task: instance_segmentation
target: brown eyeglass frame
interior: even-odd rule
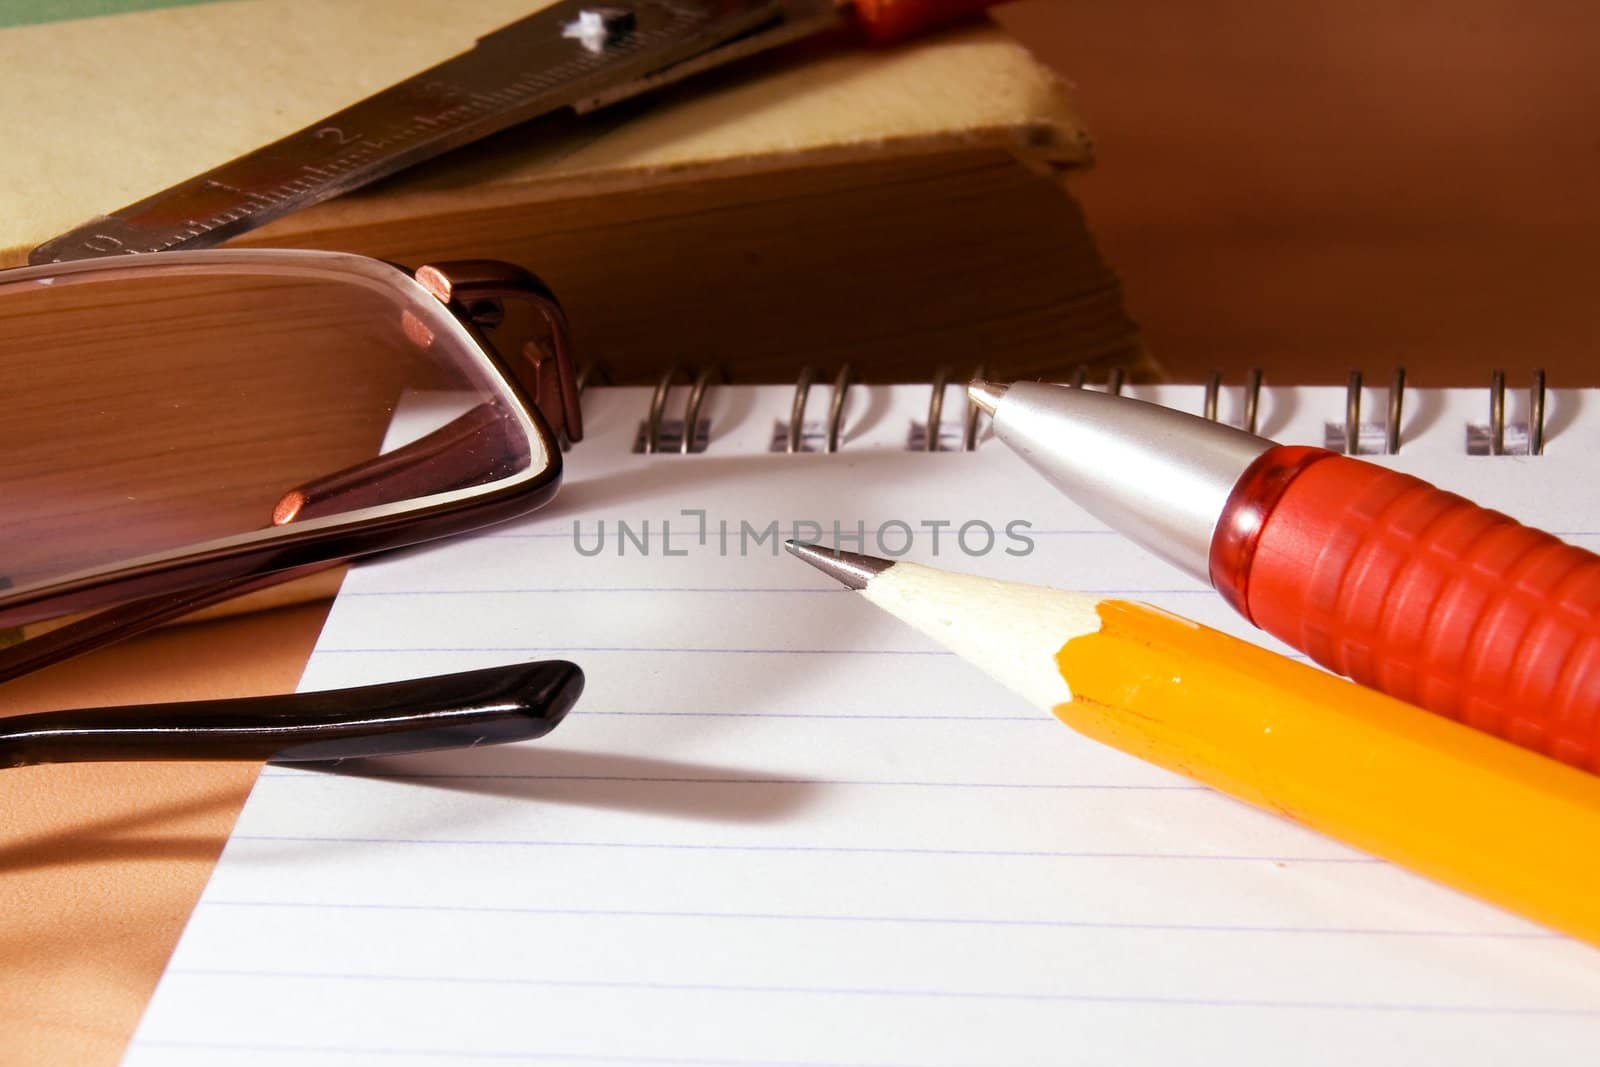
[[[468,487],[488,472],[463,459],[462,443],[503,420],[482,418],[484,404],[419,441],[287,493],[272,521],[276,529],[242,543],[168,555],[117,570],[8,596],[0,591],[0,628],[82,612],[93,613],[0,651],[0,684],[222,601],[347,562],[355,557],[457,534],[534,511],[555,495],[562,475],[561,445],[582,438],[582,421],[566,317],[552,292],[534,274],[508,263],[480,259],[430,264],[415,271],[354,255],[293,250],[224,250],[160,255],[159,264],[312,266],[336,275],[342,267],[367,276],[392,269],[398,284],[416,283],[449,310],[477,347],[483,365],[516,403],[547,458],[545,469],[465,495],[439,489],[441,469]],[[554,662],[328,693],[61,712],[0,718],[0,767],[83,759],[337,759],[540,736],[556,724],[582,689],[582,675],[574,665]],[[361,509],[367,496],[400,495],[412,479],[447,499],[377,508],[371,517],[297,530],[298,521]],[[99,261],[0,272],[0,282],[15,278],[128,267],[127,260]]]

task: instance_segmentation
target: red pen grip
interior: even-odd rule
[[[1263,455],[1239,483],[1213,548],[1211,574],[1257,625],[1309,654],[1317,662],[1368,686],[1596,773],[1600,771],[1600,557],[1410,476],[1322,450],[1278,447]]]
[[[975,15],[1001,0],[854,0],[853,6],[858,20],[869,39],[877,43],[886,43],[905,38],[928,29]]]

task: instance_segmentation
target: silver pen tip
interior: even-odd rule
[[[864,589],[873,577],[893,566],[895,561],[789,540],[785,540],[785,546],[789,552],[850,589],[858,591]]]
[[[967,390],[970,401],[990,416],[994,416],[996,408],[1008,389],[1008,385],[981,380],[974,380],[968,384]]]

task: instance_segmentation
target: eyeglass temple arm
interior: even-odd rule
[[[271,522],[276,526],[490,482],[518,471],[527,461],[527,447],[508,433],[506,413],[493,403],[484,402],[423,437],[374,458],[306,482],[284,494],[272,509]]]
[[[418,440],[374,459],[306,483],[281,497],[270,516],[274,526],[331,515],[412,496],[429,495],[492,480],[498,469],[514,470],[518,466],[501,411],[485,402]],[[294,569],[140,598],[86,616],[9,647],[0,648],[0,684],[146,631],[224,601],[344,564],[336,559]]]
[[[563,661],[546,661],[357,688],[264,697],[60,711],[0,718],[0,769],[61,762],[169,760],[270,760],[276,762],[334,761],[517,741],[541,737],[554,728],[581,695],[584,675],[576,665]]]
[[[95,612],[0,650],[0,684],[138,634],[223,601],[338,566],[345,561],[336,560],[169,593],[155,594]]]

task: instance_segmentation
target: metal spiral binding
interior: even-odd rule
[[[938,451],[943,418],[944,397],[951,375],[949,366],[941,366],[936,370],[930,383],[930,397],[925,439],[923,446],[924,451],[933,452]],[[971,452],[976,450],[979,435],[980,409],[968,399],[966,403],[963,419],[962,443],[961,451]],[[969,380],[978,380],[986,377],[986,366],[980,363],[974,370]]]
[[[1125,370],[1120,367],[1114,367],[1108,373],[1105,391],[1112,395],[1120,395],[1125,383]],[[1066,384],[1073,388],[1086,388],[1088,384],[1088,368],[1082,364],[1074,367]]]
[[[1202,408],[1202,417],[1209,421],[1218,421],[1218,404],[1222,375],[1220,371],[1214,370],[1208,375]]]
[[[1362,375],[1359,370],[1351,370],[1348,377],[1345,410],[1343,452],[1347,455],[1356,455],[1359,451]]]
[[[681,375],[690,386],[690,392],[685,404],[682,439],[679,446],[679,454],[692,454],[698,433],[699,413],[703,404],[705,394],[714,377],[726,382],[728,378],[725,370],[715,365],[705,366],[690,380],[687,371],[675,364],[669,367],[661,377],[655,387],[644,428],[640,450],[647,454],[660,454],[661,429],[666,401],[675,382]]]
[[[1260,368],[1252,368],[1247,379],[1246,390],[1246,398],[1243,427],[1247,432],[1255,434],[1258,421],[1260,394],[1264,374]]]
[[[1126,374],[1123,367],[1114,367],[1109,370],[1105,390],[1110,395],[1121,395],[1126,381]],[[1074,367],[1068,383],[1072,388],[1086,388],[1088,383],[1088,368],[1082,365]]]
[[[951,369],[947,366],[939,366],[930,380],[930,396],[925,435],[921,445],[923,451],[932,452],[939,451],[945,393],[951,379]],[[971,452],[976,450],[979,437],[982,411],[970,399],[966,402],[961,441],[961,451]],[[1125,385],[1125,369],[1116,366],[1109,371],[1105,390],[1112,395],[1120,395]],[[1087,366],[1079,365],[1072,370],[1068,384],[1075,388],[1083,388],[1087,386],[1088,370]],[[969,380],[987,379],[986,366],[981,363],[975,367]],[[1259,375],[1255,387],[1259,390]]]
[[[1504,372],[1498,369],[1492,372],[1489,390],[1489,420],[1486,428],[1470,428],[1480,434],[1486,429],[1488,455],[1505,455],[1507,422]],[[1384,428],[1384,455],[1398,455],[1403,444],[1401,431],[1407,374],[1404,367],[1395,367],[1390,382]],[[1527,431],[1527,455],[1542,455],[1544,446],[1546,407],[1546,379],[1543,369],[1534,369],[1530,386]],[[1359,445],[1359,435],[1362,377],[1360,371],[1351,371],[1347,385],[1343,452],[1354,455]]]
[[[1361,415],[1363,376],[1360,370],[1351,370],[1347,379],[1346,398],[1341,442],[1337,450],[1347,455],[1358,455],[1361,450]],[[1396,367],[1392,373],[1387,399],[1382,454],[1395,455],[1399,453],[1402,441],[1401,429],[1406,379],[1405,367]],[[1333,427],[1330,423],[1329,429],[1331,437]],[[1334,447],[1330,440],[1328,447]]]
[[[1529,454],[1537,456],[1543,454],[1545,423],[1545,371],[1541,368],[1536,368],[1533,372],[1530,387],[1529,422]]]
[[[699,416],[705,394],[714,376],[724,383],[729,379],[725,370],[719,366],[711,365],[701,369],[695,379],[684,407],[684,430],[679,453],[687,456],[694,451],[694,444],[698,436]]]
[[[1391,376],[1386,405],[1383,454],[1398,455],[1402,445],[1402,429],[1407,373],[1403,366],[1396,366]],[[1529,395],[1527,438],[1529,455],[1542,455],[1546,428],[1546,377],[1543,368],[1532,371]],[[1505,455],[1506,422],[1505,379],[1503,371],[1495,370],[1492,375],[1490,389],[1490,416],[1487,430],[1489,455]],[[1357,454],[1360,444],[1362,372],[1352,369],[1347,380],[1342,449],[1347,454]],[[1249,372],[1245,388],[1243,430],[1256,433],[1263,378],[1261,368],[1254,368]],[[1213,370],[1207,378],[1201,413],[1206,420],[1217,421],[1219,417],[1219,400],[1223,379],[1221,372]],[[1086,370],[1080,366],[1072,374],[1071,385],[1082,388],[1086,379]],[[1109,390],[1115,392],[1118,375],[1113,375]]]
[[[1527,454],[1536,456],[1543,454],[1545,431],[1546,385],[1545,372],[1541,367],[1532,371],[1529,393],[1529,412],[1527,430]],[[1489,455],[1505,455],[1506,404],[1505,399],[1505,373],[1497,368],[1491,374],[1489,428]]]
[[[615,384],[612,374],[604,364],[596,360],[588,360],[578,371],[575,377],[575,385],[577,393],[580,399],[588,387],[591,379],[598,377],[603,385],[611,386]]]
[[[793,454],[805,451],[805,414],[811,389],[817,383],[818,375],[813,367],[806,365],[798,373],[791,403],[789,420],[783,435],[783,452]],[[832,382],[832,391],[824,434],[824,451],[831,454],[839,451],[845,402],[854,378],[851,364],[843,364]]]
[[[1384,427],[1384,454],[1394,455],[1399,453],[1401,441],[1401,421],[1406,374],[1404,367],[1396,367],[1391,378]],[[1359,455],[1360,449],[1362,373],[1357,370],[1351,370],[1347,386],[1343,452],[1348,455]]]
[[[692,454],[697,439],[699,415],[707,392],[716,381],[727,382],[727,373],[716,364],[705,367],[692,377],[680,365],[673,365],[658,379],[638,447],[644,453],[660,453],[665,406],[672,387],[681,380],[691,387],[684,409],[684,435],[678,446],[679,454]],[[1402,429],[1407,373],[1403,366],[1392,370],[1385,415],[1383,455],[1398,455],[1403,444]],[[1546,372],[1541,368],[1532,370],[1528,399],[1527,455],[1544,454],[1547,408]],[[1505,456],[1507,419],[1505,372],[1497,368],[1490,377],[1487,454]],[[830,453],[840,451],[844,408],[849,390],[856,383],[851,365],[844,364],[833,379],[825,433],[825,450]],[[803,451],[804,419],[810,389],[819,379],[815,368],[804,366],[797,377],[784,449],[788,454]],[[920,448],[929,452],[939,451],[946,388],[952,378],[949,366],[940,366],[931,378],[927,428]],[[1363,379],[1362,371],[1351,370],[1347,379],[1342,444],[1345,455],[1359,453]],[[1244,383],[1242,429],[1256,433],[1264,378],[1261,368],[1251,368]],[[1207,378],[1201,413],[1207,420],[1218,421],[1223,374],[1213,370]],[[975,451],[980,434],[981,410],[969,401],[964,412],[961,451]],[[580,398],[592,382],[615,384],[605,365],[591,361],[577,371],[575,384]],[[1112,368],[1104,389],[1113,396],[1121,394],[1126,378],[1122,368]],[[1072,387],[1087,387],[1088,368],[1078,365],[1068,379]],[[981,363],[972,374],[978,380],[987,376]]]
[[[786,440],[785,452],[791,454],[802,452],[802,443],[805,411],[811,386],[815,383],[816,373],[810,365],[804,365],[798,375],[792,400]]]
[[[936,369],[931,382],[931,389],[924,446],[926,452],[938,452],[939,436],[941,428],[944,396],[948,383],[950,372],[948,366],[941,366]]]
[[[1249,433],[1255,434],[1260,404],[1260,394],[1264,375],[1260,368],[1252,368],[1248,373],[1245,386],[1242,428]],[[1202,416],[1210,421],[1217,421],[1219,417],[1218,410],[1219,398],[1223,377],[1220,371],[1212,371],[1208,378],[1202,408]]]
[[[670,390],[681,369],[677,364],[670,366],[660,379],[653,394],[647,417],[642,445],[642,451],[646,454],[656,454],[659,450],[660,430],[664,408]]]
[[[1396,455],[1400,452],[1401,434],[1401,422],[1406,373],[1404,366],[1397,366],[1393,371],[1388,399],[1385,440],[1386,454]]]
[[[853,381],[853,373],[850,364],[846,363],[840,369],[832,385],[825,448],[828,453],[838,452],[839,448],[845,400],[849,389]]]
[[[978,427],[982,410],[968,398],[963,438],[963,450],[968,452],[975,451],[978,437]],[[986,365],[980,363],[974,370],[971,380],[978,381],[985,380],[987,376]]]

